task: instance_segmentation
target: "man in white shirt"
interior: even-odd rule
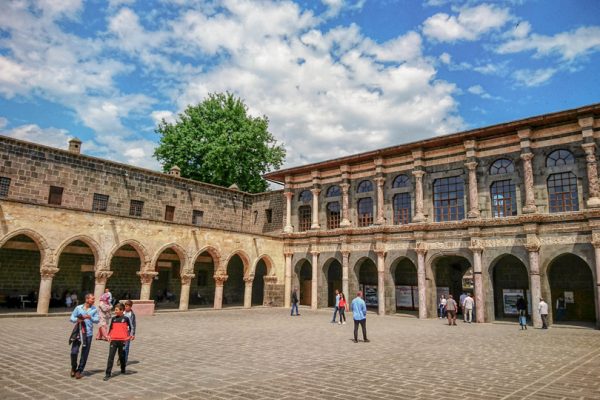
[[[464,314],[465,322],[472,323],[472,316],[473,312],[474,300],[469,293],[468,293],[463,301],[463,310]]]
[[[547,323],[548,311],[548,304],[542,299],[544,298],[540,298],[540,301],[538,306],[538,310],[540,314],[542,321],[542,325],[543,323],[542,329],[547,329],[548,327]]]
[[[463,321],[466,322],[466,314],[464,306],[464,303],[465,299],[467,296],[465,292],[464,292],[460,295],[459,299],[459,303],[463,317]]]

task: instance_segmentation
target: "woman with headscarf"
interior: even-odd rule
[[[108,325],[111,319],[111,310],[110,297],[111,297],[109,293],[104,293],[100,298],[98,309],[99,319],[99,326],[98,333],[95,340],[108,340],[108,335],[107,337],[108,329]]]

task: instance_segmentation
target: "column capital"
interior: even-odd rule
[[[98,284],[106,284],[107,280],[113,275],[113,271],[104,270],[100,270],[95,273],[95,277],[97,285]]]
[[[595,155],[596,144],[592,142],[588,143],[584,143],[581,145],[587,155]]]
[[[139,271],[135,273],[140,277],[142,284],[150,284],[154,278],[158,275],[158,272],[154,271],[145,271],[141,272]]]
[[[413,169],[412,174],[418,179],[422,178],[425,174],[425,171],[421,170],[414,170]]]
[[[383,186],[385,182],[385,177],[376,177],[374,180],[378,186]]]
[[[263,275],[263,280],[265,284],[276,284],[278,279],[277,276],[269,276],[265,275],[264,277]]]
[[[40,268],[40,273],[42,280],[46,280],[51,279],[55,276],[55,274],[59,272],[59,267],[58,269],[56,265],[50,264],[46,264]]]
[[[318,197],[321,191],[321,189],[319,188],[311,188],[310,190],[313,195],[313,196]]]
[[[520,154],[520,158],[524,161],[531,161],[533,159],[534,155],[533,153],[530,152],[526,153]]]
[[[320,252],[316,250],[312,251],[310,251],[310,254],[313,256],[319,256]]]
[[[191,281],[195,276],[195,274],[191,274],[185,273],[187,274],[183,274],[180,276],[182,285],[188,285],[192,282]]]
[[[284,257],[292,257],[294,253],[293,251],[284,251]]]
[[[477,162],[473,161],[465,163],[465,165],[469,171],[474,171],[476,168],[478,164]]]
[[[378,257],[385,257],[387,253],[387,251],[383,249],[376,249],[375,252],[376,253]]]
[[[469,249],[475,254],[482,254],[483,250],[484,252],[484,247],[481,245],[474,244],[474,245],[469,246]]]
[[[350,185],[349,183],[342,183],[339,185],[343,192],[347,193],[349,189]]]
[[[213,277],[217,286],[223,286],[225,282],[228,278],[228,275],[222,274],[215,274]]]
[[[341,251],[342,257],[349,257],[351,253],[351,251],[347,250],[343,250]]]
[[[539,252],[541,245],[541,243],[537,237],[528,237],[526,243],[524,247],[529,251],[527,252]]]
[[[425,255],[427,252],[428,251],[427,244],[423,242],[417,242],[414,250],[415,250],[416,253],[420,255]]]
[[[252,284],[254,279],[254,275],[248,275],[250,276],[245,276],[243,279],[247,286]]]
[[[286,198],[287,200],[291,200],[293,196],[293,192],[289,191],[285,191],[283,194]]]

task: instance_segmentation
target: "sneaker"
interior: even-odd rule
[[[342,321],[342,324],[346,324],[345,320],[343,323]]]
[[[111,375],[108,375],[108,374],[104,376],[103,381],[108,381],[111,377]]]
[[[343,322],[339,322],[337,323],[341,325],[342,323]]]
[[[366,339],[364,339],[365,344],[366,343],[370,342],[370,340]]]
[[[77,379],[81,379],[83,376],[83,374],[77,371],[75,374],[75,378]]]
[[[76,371],[72,369],[70,372],[70,377],[72,377],[72,378],[76,376]]]
[[[354,343],[358,343],[358,340],[353,340]]]

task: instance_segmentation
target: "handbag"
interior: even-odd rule
[[[81,342],[81,322],[77,322],[74,327],[69,337],[69,345],[71,345],[75,342],[77,341]]]

